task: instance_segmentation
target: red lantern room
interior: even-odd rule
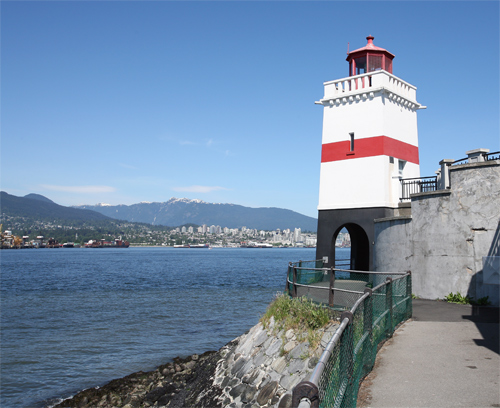
[[[347,60],[349,63],[349,76],[357,75],[379,70],[384,70],[392,74],[392,61],[395,56],[383,48],[378,47],[373,44],[374,36],[369,36],[367,38],[368,42],[366,46],[348,53]]]

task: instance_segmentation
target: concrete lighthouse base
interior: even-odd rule
[[[338,234],[343,228],[347,229],[351,238],[351,262],[350,269],[359,270],[373,270],[373,246],[375,237],[374,220],[380,218],[394,217],[396,209],[387,207],[374,207],[372,208],[358,208],[327,210],[320,210],[318,216],[318,221],[316,259],[321,259],[328,256],[328,261],[325,266],[334,266],[335,254],[335,241]]]

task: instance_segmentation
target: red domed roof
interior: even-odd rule
[[[374,36],[367,36],[368,44],[363,47],[348,53],[346,60],[349,62],[349,76],[352,76],[380,70],[384,70],[392,74],[392,61],[395,56],[386,50],[373,44]]]
[[[352,54],[356,54],[364,52],[382,52],[387,54],[391,57],[393,57],[391,59],[395,57],[395,55],[380,47],[375,46],[373,43],[374,36],[369,36],[365,38],[369,41],[366,43],[368,44],[363,47],[358,49],[350,52],[348,54],[347,61],[355,55]]]

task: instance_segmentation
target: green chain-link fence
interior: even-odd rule
[[[411,273],[381,273],[367,272],[361,277],[362,271],[356,271],[356,281],[365,282],[363,292],[351,290],[347,292],[352,296],[343,298],[344,304],[355,297],[356,299],[347,310],[342,313],[340,326],[328,344],[312,374],[310,380],[299,383],[293,391],[293,406],[317,408],[355,407],[360,380],[370,372],[374,364],[378,346],[382,341],[391,336],[398,324],[412,316]],[[297,283],[298,279],[293,280],[293,274],[297,279],[298,266],[291,264],[287,281],[288,292],[297,295],[299,287],[303,288],[317,286],[318,281],[307,285]],[[328,285],[327,290],[332,292],[334,300],[339,290]],[[333,309],[338,309],[339,305],[335,302]],[[339,272],[331,270],[333,274]]]
[[[349,310],[360,297],[364,293],[365,289],[374,287],[385,281],[386,277],[391,277],[403,275],[405,273],[394,273],[378,272],[360,271],[336,268],[336,267],[324,268],[322,259],[312,261],[301,261],[289,264],[288,268],[286,290],[292,297],[306,297],[317,303],[326,305],[335,310]]]

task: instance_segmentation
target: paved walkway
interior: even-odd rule
[[[374,369],[364,381],[359,393],[358,407],[500,407],[500,366],[498,309],[475,308],[468,305],[458,305],[437,301],[413,300],[413,319],[400,327],[395,333],[392,339],[388,340],[379,352]]]

